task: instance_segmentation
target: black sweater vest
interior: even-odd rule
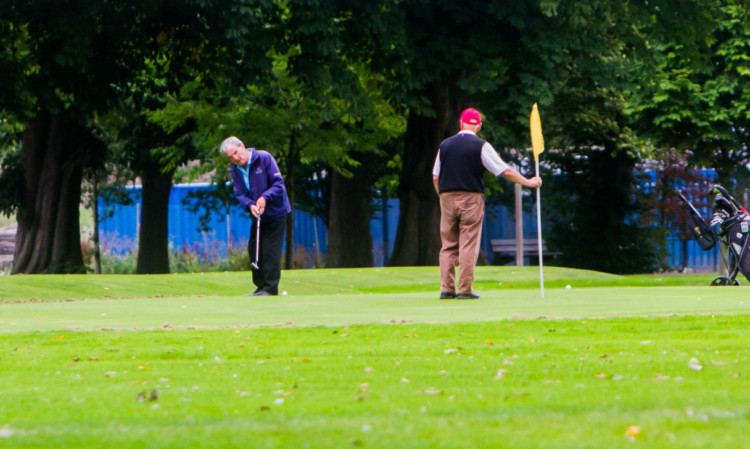
[[[464,191],[484,193],[483,176],[485,169],[481,159],[481,152],[485,141],[470,133],[460,133],[443,141],[440,146],[440,161],[441,165],[438,186],[439,193],[454,191]]]

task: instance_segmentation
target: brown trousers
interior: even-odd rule
[[[475,267],[479,252],[485,204],[483,194],[476,192],[452,191],[440,194],[441,219],[440,230],[442,245],[439,258],[441,277],[441,291],[448,292],[455,292],[455,265],[459,265],[459,276],[458,293],[471,293]]]

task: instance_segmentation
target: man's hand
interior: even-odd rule
[[[265,209],[266,203],[266,201],[264,197],[260,197],[256,202],[256,204],[251,206],[250,208],[251,212],[254,216],[258,217],[263,214]]]
[[[540,188],[542,184],[542,180],[541,177],[536,176],[531,178],[530,179],[529,177],[527,186],[529,187],[536,188]]]

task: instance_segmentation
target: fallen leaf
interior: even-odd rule
[[[692,357],[694,358],[691,358],[688,364],[688,367],[693,370],[697,371],[701,371],[703,369],[703,365],[701,365],[697,359],[698,358]]]
[[[0,438],[9,438],[13,436],[14,432],[14,430],[9,426],[11,425],[7,424],[2,427],[0,427]]]
[[[158,400],[158,390],[156,389],[149,390],[151,391],[145,390],[137,394],[137,400],[140,402],[152,402]]]
[[[637,437],[641,432],[641,427],[636,425],[632,425],[627,428],[627,429],[625,433],[626,436],[633,438]]]

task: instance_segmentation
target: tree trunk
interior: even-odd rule
[[[169,200],[174,169],[164,172],[158,161],[148,161],[142,173],[142,205],[136,274],[158,274],[169,273],[168,234],[168,218]]]
[[[439,231],[440,212],[439,207],[439,199],[434,189],[432,178],[432,170],[437,151],[442,140],[457,130],[458,116],[449,103],[444,93],[438,85],[433,85],[427,94],[436,113],[436,118],[423,116],[411,111],[409,115],[404,145],[404,158],[398,193],[400,204],[399,222],[392,255],[389,266],[414,266],[437,265],[441,242]],[[449,126],[449,118],[455,118],[456,126]]]
[[[347,178],[337,172],[332,173],[328,237],[327,267],[334,268],[357,267],[370,267],[374,266],[373,249],[373,242],[370,227],[372,193],[374,154],[364,154],[356,157],[362,164],[354,170],[352,178]]]
[[[23,192],[18,217],[18,228],[14,256],[13,273],[85,273],[80,243],[79,208],[83,170],[80,161],[75,157],[82,139],[84,129],[64,117],[41,113],[30,121],[23,135],[21,164],[24,178]]]
[[[295,187],[295,171],[299,152],[296,141],[296,136],[293,132],[290,138],[287,158],[285,158],[286,172],[284,178],[285,186],[291,207],[292,207],[292,212],[286,216],[286,237],[284,263],[284,269],[288,270],[293,268],[293,259],[295,247],[294,238],[294,213],[295,205],[294,201],[295,197],[294,191]]]

